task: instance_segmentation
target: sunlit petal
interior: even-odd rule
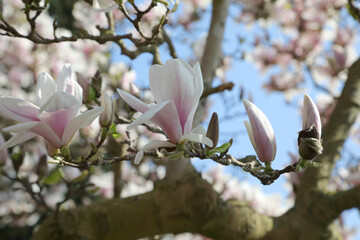
[[[87,126],[91,124],[95,119],[97,117],[104,111],[104,107],[98,107],[81,114],[70,121],[67,125],[64,132],[62,139],[62,145],[67,145],[71,140],[76,131],[85,126]]]
[[[37,81],[37,88],[38,106],[42,106],[55,92],[56,88],[56,84],[54,80],[49,74],[44,72],[39,75]]]
[[[37,106],[27,101],[21,99],[10,97],[0,97],[0,113],[1,113],[7,117],[12,119],[16,121],[22,122],[31,121],[35,121],[39,120],[37,116],[38,108]]]
[[[117,89],[118,92],[121,98],[134,109],[138,111],[143,113],[148,110],[149,110],[149,107],[147,105],[137,98],[126,92],[120,89]]]
[[[0,147],[0,149],[4,149],[9,148],[16,145],[27,141],[32,138],[33,138],[38,135],[35,133],[29,132],[25,132],[27,133],[20,134],[16,134],[9,139],[5,144]]]

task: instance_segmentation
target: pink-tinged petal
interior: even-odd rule
[[[41,136],[50,144],[55,148],[59,148],[62,146],[60,138],[57,135],[51,127],[46,124],[42,122],[40,122],[32,128],[31,131],[36,134]]]
[[[81,86],[77,83],[77,80],[76,75],[72,69],[70,64],[65,64],[59,74],[57,81],[57,86],[56,91],[61,92],[66,92],[71,95],[74,96],[77,101],[81,104],[82,102],[83,94]]]
[[[47,73],[42,73],[38,76],[37,83],[37,88],[38,106],[42,106],[55,92],[56,88],[56,84],[53,78]]]
[[[76,112],[72,109],[60,109],[52,112],[42,112],[40,116],[41,121],[49,126],[56,134],[59,138],[60,140],[62,137],[66,127],[71,120],[72,119],[73,119],[76,114]]]
[[[36,122],[29,122],[21,123],[4,128],[3,131],[7,132],[18,133],[23,133],[30,130],[31,129],[39,123],[39,121],[34,121]]]
[[[200,96],[201,96],[202,92],[201,84],[203,84],[198,71],[199,67],[196,65],[194,69],[187,63],[179,59],[171,59],[166,62],[164,66],[155,65],[150,68],[149,80],[151,90],[158,104],[163,101],[171,100],[175,103],[178,113],[181,125],[184,133],[190,132],[191,127],[194,114],[196,110]],[[186,132],[184,130],[186,124]]]
[[[55,94],[50,97],[50,99],[43,104],[39,110],[39,115],[41,115],[43,111],[48,112],[52,112],[56,111],[60,109],[71,109],[72,111],[72,117],[74,117],[77,113],[81,105],[74,96],[67,94],[69,93],[63,92],[56,92]]]
[[[168,141],[158,140],[153,140],[143,146],[141,149],[142,150],[148,150],[157,149],[161,147],[169,148],[176,147],[176,144],[174,144]]]
[[[247,112],[250,122],[250,126],[252,131],[247,131],[253,133],[249,135],[251,141],[251,136],[253,137],[252,142],[256,152],[260,161],[265,162],[269,162],[275,159],[276,152],[276,144],[274,132],[270,123],[265,114],[252,103],[246,100],[243,100],[245,108]],[[246,128],[249,129],[249,124],[245,123]]]
[[[34,121],[38,121],[37,113],[39,108],[35,105],[29,102],[25,101],[21,99],[10,97],[0,97],[0,113],[16,121],[21,122]]]
[[[144,151],[140,150],[141,151],[138,151],[136,155],[134,160],[134,164],[138,165],[142,159],[144,155]]]
[[[6,149],[29,140],[29,139],[33,138],[38,135],[37,134],[30,132],[25,132],[27,133],[20,134],[16,134],[11,138],[4,144],[0,147],[0,149]]]
[[[182,144],[186,143],[188,141],[192,142],[201,143],[206,145],[212,148],[213,144],[212,140],[207,137],[204,135],[196,133],[189,133],[184,135],[180,138],[179,143]]]
[[[166,101],[158,104],[151,108],[142,115],[132,123],[128,125],[127,129],[130,130],[136,126],[150,121],[160,126],[165,133],[169,140],[173,143],[177,143],[181,136],[182,132],[180,124],[175,105],[172,101]]]
[[[149,107],[147,105],[137,98],[126,92],[120,89],[117,89],[118,92],[121,98],[134,109],[138,111],[143,113],[148,110],[149,110]]]
[[[77,131],[81,128],[90,125],[95,119],[97,117],[104,111],[104,107],[98,107],[81,114],[70,121],[67,125],[64,132],[62,139],[62,146],[69,144],[72,138],[76,132]]]
[[[319,112],[317,107],[310,97],[310,96],[306,94],[305,93],[304,98],[303,121],[303,128],[304,130],[309,128],[313,125],[316,127],[319,133],[320,138],[321,136],[321,128],[322,128],[321,124],[321,120]]]

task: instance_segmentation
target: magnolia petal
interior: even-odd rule
[[[79,103],[75,97],[65,92],[57,92],[51,96],[46,103],[43,104],[39,110],[38,115],[39,113],[40,116],[43,111],[49,112],[53,112],[60,109],[72,109],[72,117],[74,117],[77,113],[80,107],[81,103],[82,102]]]
[[[71,109],[62,109],[56,110],[52,112],[42,112],[40,116],[39,116],[42,122],[48,125],[57,135],[61,140],[62,137],[65,129],[68,124],[75,116],[78,110],[73,108],[73,109],[69,108]]]
[[[182,130],[182,134],[188,133],[191,131],[193,118],[198,104],[199,99],[202,93],[202,88],[198,88],[202,83],[202,79],[198,78],[198,74],[194,70],[189,64],[179,59],[171,59],[166,62],[164,66],[155,65],[150,68],[150,72],[149,81],[151,90],[157,102],[159,103],[163,101],[172,100],[176,106]]]
[[[21,123],[4,128],[3,131],[7,132],[18,133],[22,133],[29,130],[35,126],[35,125],[39,124],[39,121],[34,121],[36,122],[29,122]]]
[[[42,106],[55,92],[56,88],[56,84],[54,80],[48,73],[44,72],[45,73],[40,73],[37,80],[37,91],[36,89],[38,100],[38,106]]]
[[[255,142],[253,133],[250,122],[248,121],[244,121],[245,126],[249,137],[253,147],[257,153],[257,149],[256,144]]]
[[[138,118],[132,122],[132,123],[127,126],[127,130],[131,130],[135,128],[138,125],[140,125],[148,121],[150,121],[150,119],[154,117],[154,115],[162,109],[165,105],[169,103],[169,101],[165,102],[163,102],[159,104],[156,105],[145,112]]]
[[[321,120],[320,115],[318,109],[316,105],[312,100],[308,94],[305,94],[304,96],[303,105],[304,103],[303,116],[303,130],[308,129],[313,125],[315,126],[319,133],[320,139],[321,137]]]
[[[68,145],[76,131],[82,127],[90,125],[95,119],[97,117],[104,111],[104,107],[98,107],[81,114],[73,119],[68,123],[66,127],[61,141],[62,145],[63,146]]]
[[[21,99],[10,97],[0,97],[0,113],[16,121],[21,122],[34,121],[38,121],[37,113],[39,108],[35,105],[27,101]]]
[[[1,146],[0,149],[6,149],[29,140],[29,139],[33,138],[38,135],[37,134],[30,132],[25,132],[27,133],[20,134],[16,134]]]
[[[83,94],[81,86],[77,83],[77,80],[76,75],[72,69],[70,64],[68,63],[63,66],[63,67],[58,76],[57,85],[56,91],[61,92],[65,92],[75,97],[76,100],[81,104],[82,102]]]
[[[206,131],[204,127],[200,126],[199,126],[195,128],[190,132],[195,133],[196,133],[206,136]]]
[[[182,131],[179,120],[175,105],[172,101],[166,101],[155,105],[147,111],[137,119],[128,125],[127,129],[130,130],[136,126],[145,123],[149,121],[156,124],[162,128],[169,140],[173,143],[177,143],[180,138],[182,134]]]
[[[214,146],[212,140],[205,136],[201,134],[195,133],[189,133],[184,135],[180,138],[179,143],[182,144],[188,141],[200,143],[204,144],[210,147]]]
[[[40,122],[32,128],[31,131],[41,136],[50,144],[55,148],[60,148],[61,146],[61,140],[51,127],[46,124],[42,122]]]
[[[138,111],[143,113],[148,110],[149,110],[149,107],[147,105],[137,98],[126,92],[120,89],[117,89],[118,92],[121,98],[129,105],[134,109]]]
[[[174,144],[168,141],[160,140],[153,140],[143,146],[141,149],[144,150],[148,150],[157,149],[161,147],[169,148],[176,147],[176,144]]]
[[[272,161],[275,157],[276,153],[276,144],[274,132],[271,125],[269,121],[263,112],[252,103],[246,100],[243,100],[250,122],[250,125],[252,130],[253,140],[256,146],[253,145],[256,151],[259,158],[262,162],[268,162]]]
[[[144,155],[144,151],[140,150],[141,151],[138,151],[136,155],[134,160],[134,164],[138,165],[142,159]]]

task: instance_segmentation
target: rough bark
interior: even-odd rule
[[[49,216],[32,238],[38,240],[46,239],[61,240],[84,239],[93,240],[100,239],[107,240],[124,239],[128,240],[170,232],[175,233],[188,232],[201,233],[215,239],[254,239],[262,236],[272,228],[272,219],[264,215],[257,213],[245,204],[235,200],[223,201],[207,182],[197,173],[193,173],[175,182],[165,180],[157,183],[153,191],[140,195],[123,199],[113,199],[104,201],[88,206],[81,207],[68,211],[60,212],[57,217]]]

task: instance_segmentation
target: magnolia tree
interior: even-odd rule
[[[0,239],[310,239],[350,239],[356,232],[344,224],[343,212],[350,209],[360,210],[360,165],[358,152],[360,97],[360,65],[356,48],[360,8],[351,0],[243,1],[214,0],[202,1],[44,0],[0,0],[0,52],[1,56],[0,139]],[[283,94],[285,101],[301,111],[302,127],[290,135],[297,144],[297,153],[291,153],[283,168],[274,167],[277,157],[276,134],[265,112],[272,111],[254,104],[256,98],[252,97],[256,90],[239,81],[244,77],[235,67],[240,63],[254,64],[267,91]],[[276,194],[264,194],[259,187],[229,174],[229,167],[267,186],[282,178],[287,180],[291,188],[286,204]],[[221,127],[229,120],[240,122],[245,119],[243,127],[253,148],[241,153],[235,150],[238,139],[223,132]],[[215,167],[200,173],[193,166],[200,160],[207,163],[215,163]],[[280,116],[270,121],[284,121],[290,116]],[[231,72],[235,72],[239,79],[229,78]],[[214,101],[220,102],[222,107],[213,107]],[[138,79],[146,71],[146,79]]]

